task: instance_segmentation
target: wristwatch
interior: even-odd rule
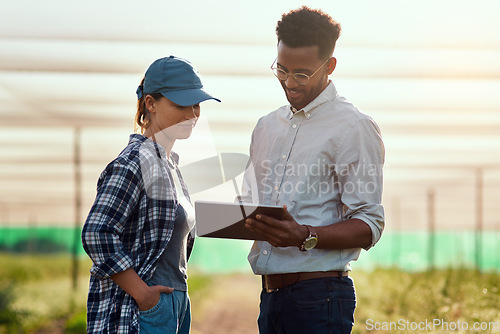
[[[303,225],[306,226],[309,232],[309,234],[304,240],[301,246],[299,247],[300,251],[307,251],[312,249],[317,246],[318,241],[318,237],[312,226],[307,225]]]

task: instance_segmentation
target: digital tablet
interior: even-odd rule
[[[282,206],[261,205],[254,204],[226,202],[202,201],[195,201],[196,225],[196,234],[201,237],[226,238],[233,239],[256,240],[262,240],[259,236],[246,228],[244,222],[246,218],[255,218],[256,214],[261,214],[273,217],[282,220],[284,215],[284,211]]]

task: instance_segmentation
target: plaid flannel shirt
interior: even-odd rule
[[[109,277],[132,267],[146,283],[150,280],[157,266],[160,257],[171,237],[179,205],[174,184],[165,150],[159,145],[142,135],[132,134],[128,146],[103,171],[98,181],[96,198],[82,230],[82,241],[84,249],[93,261],[87,304],[87,333],[139,333],[139,310],[135,301]],[[189,199],[187,189],[177,166],[178,156],[172,152],[174,162],[171,167],[178,173],[185,196]],[[187,255],[189,259],[195,236],[189,234]]]

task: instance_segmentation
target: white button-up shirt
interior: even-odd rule
[[[324,226],[355,218],[362,220],[372,229],[372,246],[379,240],[384,227],[384,211],[381,204],[382,190],[382,169],[384,161],[384,149],[380,131],[375,122],[338,94],[334,85],[331,81],[326,89],[314,100],[300,111],[293,112],[290,105],[282,107],[260,119],[253,132],[250,150],[250,164],[245,172],[242,190],[243,201],[271,205],[285,205],[299,224],[315,226]],[[263,274],[339,270],[350,270],[350,261],[356,260],[361,252],[361,248],[336,250],[314,249],[303,253],[296,247],[273,247],[268,242],[256,241],[253,246],[248,258],[255,274]]]

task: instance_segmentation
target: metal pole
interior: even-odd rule
[[[477,168],[476,173],[476,220],[475,237],[476,235],[475,244],[475,256],[476,266],[477,270],[481,271],[482,263],[482,243],[483,221],[483,168]]]
[[[398,258],[399,259],[401,252],[401,240],[402,236],[401,225],[402,225],[401,218],[401,210],[399,197],[393,200],[394,209],[393,210],[394,217],[393,222],[393,229],[394,233],[393,238],[393,244],[392,265],[397,268],[399,264]]]
[[[74,234],[72,256],[72,282],[73,290],[76,291],[78,286],[78,259],[77,255],[79,247],[80,241],[80,223],[81,201],[81,159],[80,152],[81,132],[79,127],[74,128],[74,147],[73,154],[74,162],[74,188],[75,192],[74,197],[75,202],[74,213]]]
[[[430,189],[428,193],[428,221],[429,225],[428,227],[429,231],[428,256],[428,266],[430,270],[433,270],[435,266],[435,208],[435,193],[433,189]]]
[[[9,244],[10,236],[10,229],[8,215],[8,209],[7,205],[3,206],[4,205],[0,206],[0,228],[4,230],[2,231],[4,243],[3,245],[0,244],[1,247],[2,245],[4,249],[4,250],[8,250],[7,245]]]

